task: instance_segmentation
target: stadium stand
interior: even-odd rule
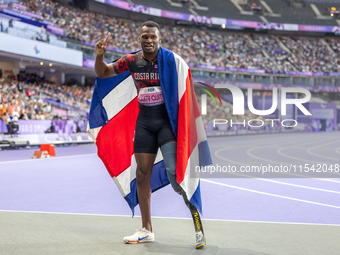
[[[338,60],[332,57],[334,42],[331,47],[326,43],[337,39],[324,40],[320,38],[299,38],[283,35],[279,37],[269,35],[257,36],[244,34],[217,31],[211,32],[171,26],[162,26],[164,45],[184,57],[186,61],[194,65],[206,65],[250,69],[261,69],[272,72],[278,72],[282,73],[291,71],[310,72],[338,72]],[[108,31],[112,31],[112,38],[109,42],[108,46],[131,52],[139,48],[137,38],[140,22],[134,22],[84,11],[52,1],[31,1],[27,2],[27,9],[43,16],[47,20],[64,29],[64,35],[62,39],[67,41],[87,43],[95,43],[105,36]],[[285,3],[280,5],[282,12],[292,13],[291,8]],[[159,9],[170,4],[165,1],[157,1]],[[93,50],[87,50],[87,57],[94,58]],[[208,5],[221,9],[222,1],[215,4]],[[20,30],[16,25],[8,31]],[[313,62],[305,59],[313,55]],[[330,62],[325,66],[319,67],[326,61]],[[42,31],[43,39],[47,36]],[[273,7],[274,13],[278,10]],[[268,4],[274,4],[268,0]],[[285,19],[289,16],[284,15]]]
[[[323,19],[317,19],[316,15],[309,3],[308,5],[306,2],[301,8],[297,8],[292,5],[289,5],[290,1],[280,0],[282,1],[274,0],[265,0],[266,4],[271,8],[273,12],[281,14],[281,17],[275,16],[265,15],[266,19],[270,22],[281,23],[305,24],[315,25],[316,24],[321,25],[336,26],[338,25],[336,21],[331,19],[327,20]]]
[[[92,95],[93,87],[69,86],[63,86],[44,81],[43,81],[35,74],[30,74],[22,79],[13,77],[4,81],[4,78],[0,84],[0,104],[1,118],[6,121],[13,118],[22,119],[43,120],[79,118],[80,111],[88,112]],[[78,114],[74,115],[75,110]],[[65,104],[64,108],[61,104]]]
[[[196,2],[203,6],[207,6],[208,4],[208,11],[201,10],[197,9],[195,9],[195,13],[196,11],[198,15],[206,16],[219,17],[225,17],[229,19],[238,19],[255,21],[262,22],[262,20],[258,17],[260,16],[252,15],[242,15],[239,10],[230,0],[226,1],[212,0],[207,3],[206,1],[202,0],[197,0]]]
[[[20,83],[21,91],[18,90],[19,85],[14,82],[4,82],[0,84],[0,95],[1,99],[0,101],[1,119],[5,121],[22,119],[26,120],[30,119],[43,120],[53,119],[53,116],[51,115],[52,109],[51,105],[43,101],[42,95],[38,91],[35,86],[31,84],[29,85]]]
[[[150,7],[157,8],[170,11],[177,12],[192,14],[187,7],[182,5],[181,3],[175,1],[157,0],[159,1],[149,0],[134,0],[133,3],[136,4]]]
[[[226,30],[212,26],[204,25],[204,30],[198,23],[192,23],[192,26],[161,24],[162,46],[170,49],[182,56],[193,68],[192,74],[196,78],[209,78],[215,81],[222,80],[241,82],[256,82],[264,84],[271,84],[333,87],[340,85],[339,79],[335,77],[316,77],[310,78],[292,77],[285,75],[291,72],[320,73],[340,73],[339,50],[339,39],[335,37],[327,37],[282,33],[259,33],[253,30],[236,31]],[[17,1],[29,11],[63,29],[63,36],[50,34],[42,28],[31,29],[16,21],[3,22],[3,31],[10,34],[35,40],[39,40],[63,47],[81,49],[85,58],[93,60],[95,56],[93,46],[98,40],[103,39],[110,30],[112,36],[108,45],[113,54],[108,54],[107,63],[125,52],[134,51],[140,47],[137,41],[138,33],[142,21],[129,20],[80,9],[51,0],[43,1]],[[1,84],[2,108],[8,113],[9,102],[13,101],[17,104],[15,96],[15,87],[20,83],[25,91],[39,91],[39,94],[28,97],[21,93],[18,97],[21,108],[29,108],[27,118],[44,119],[51,119],[58,114],[63,114],[67,117],[70,109],[88,111],[93,87],[69,86],[43,81],[32,82],[25,80],[11,80]],[[181,7],[172,5],[167,1],[149,1],[133,1],[137,4],[179,12],[211,16],[231,18],[263,22],[261,16],[252,14],[246,15],[241,12],[232,1],[224,1],[212,0],[208,2],[197,0],[189,6],[186,4]],[[337,24],[335,19],[324,20],[316,22],[316,15],[309,2],[300,8],[287,5],[287,1],[248,1],[247,5],[240,5],[244,12],[251,11],[252,2],[263,8],[263,16],[270,22],[275,20],[285,22],[307,24]],[[245,71],[233,71],[221,72],[205,68],[218,67]],[[257,70],[265,72],[263,76],[243,73],[248,70]],[[12,92],[6,94],[3,89],[13,88]],[[36,105],[34,100],[38,101],[44,100],[41,105]],[[212,108],[212,111],[220,113],[221,109]],[[326,3],[314,3],[321,8]],[[208,9],[197,8],[208,4]],[[215,117],[208,114],[207,119]],[[247,116],[255,119],[259,116]],[[32,104],[35,111],[32,115]],[[271,76],[265,76],[265,74],[275,74]],[[9,108],[14,108],[12,102]],[[6,108],[4,102],[8,102]],[[231,117],[221,113],[225,117]]]

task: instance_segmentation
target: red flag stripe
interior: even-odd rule
[[[197,143],[197,132],[195,124],[195,120],[194,109],[192,102],[191,85],[192,84],[190,72],[189,71],[186,81],[186,89],[180,101],[179,107],[178,124],[177,149],[177,163],[176,167],[177,183],[180,184],[184,180],[185,174],[190,156],[193,150]]]
[[[105,165],[111,177],[116,177],[126,169],[130,166],[132,154],[134,153],[133,141],[135,128],[136,119],[139,112],[138,101],[136,97],[133,101],[132,101],[121,111],[110,120],[109,123],[102,127],[97,137],[98,156],[99,156]]]

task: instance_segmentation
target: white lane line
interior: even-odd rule
[[[285,157],[301,161],[310,163],[323,164],[323,162],[317,161],[313,161],[309,159],[303,159],[296,157],[291,156],[284,153],[281,151],[288,149],[292,147],[293,146],[288,146],[283,148],[282,148],[277,151],[278,153],[279,154]],[[334,138],[333,140],[332,138],[333,142],[329,143],[322,144],[318,146],[315,147],[321,147],[329,144],[339,142],[340,141],[336,141],[334,142]],[[334,159],[332,160],[336,160],[338,159]],[[315,154],[315,155],[319,156],[316,154]],[[312,148],[314,148],[313,146]]]
[[[218,185],[228,187],[246,191],[254,193],[262,194],[264,195],[276,197],[290,200],[307,203],[317,205],[319,205],[332,208],[340,209],[340,206],[336,206],[327,204],[320,203],[306,200],[300,199],[284,196],[274,194],[250,189],[240,187],[226,184],[213,181],[204,179],[201,179],[201,181],[207,182]]]
[[[236,147],[234,146],[240,147],[248,145],[249,146],[261,144],[264,145],[275,145],[278,143],[282,143],[282,142],[290,144],[293,143],[297,143],[311,141],[312,138],[308,137],[312,135],[310,134],[299,134],[298,137],[301,141],[297,141],[297,137],[293,137],[290,135],[298,135],[293,133],[289,134],[285,134],[281,133],[279,137],[275,137],[273,140],[272,136],[269,137],[265,135],[260,137],[261,136],[257,136],[256,140],[254,136],[251,137],[251,139],[247,135],[247,141],[244,141],[245,136],[238,136],[238,140],[234,139],[230,140],[230,138],[236,138],[234,137],[227,136],[219,137],[218,142],[215,138],[216,141],[209,141],[210,136],[208,138],[209,146],[212,147],[220,147],[226,144],[227,145],[231,147]],[[316,133],[313,133],[312,136],[315,141],[315,139]],[[263,141],[267,141],[266,144],[262,144],[265,142]],[[270,139],[262,139],[264,138],[272,138]],[[320,141],[324,141],[323,137]],[[225,140],[222,143],[221,140]],[[261,140],[260,142],[258,141]]]
[[[242,141],[241,143],[234,141],[228,141],[226,138],[225,140],[227,141],[223,142],[212,142],[212,146],[210,143],[209,146],[209,147],[213,148],[218,147],[223,147],[221,146],[228,147],[234,147],[232,148],[238,147],[251,146],[260,144],[259,143],[259,142],[255,140],[256,141],[246,141],[248,142]],[[295,143],[296,139],[288,142],[287,140],[279,139],[275,140],[271,140],[265,143],[267,143],[267,145],[275,144],[284,142],[286,143],[290,143],[294,141]],[[304,142],[307,139],[303,139]],[[226,145],[228,146],[225,146]]]
[[[33,159],[18,160],[12,161],[6,161],[0,162],[0,164],[14,163],[25,162],[37,162],[45,160],[52,160],[57,159],[70,158],[74,157],[89,156],[97,155],[96,153],[93,153],[89,154],[83,154],[77,155],[65,156],[57,157],[59,156],[47,158]]]
[[[238,147],[228,147],[226,148],[222,148],[214,152],[214,155],[218,158],[224,160],[224,161],[239,165],[244,166],[251,166],[251,165],[243,163],[229,159],[227,159],[219,155],[220,152],[223,151],[230,149],[234,149]],[[245,177],[253,178],[255,177],[249,175],[238,173],[233,173],[231,174]],[[306,176],[298,175],[299,174],[286,173],[282,173],[282,174],[306,178]],[[265,160],[268,161],[269,161],[273,163],[279,163],[275,161]],[[282,163],[280,164],[290,166],[290,164]],[[266,146],[264,147],[270,148],[270,146]],[[256,179],[262,179],[260,178],[254,178]],[[256,156],[253,157],[256,158]],[[260,158],[259,158],[260,160],[262,159]]]
[[[250,166],[252,165],[245,164],[240,162],[225,158],[219,155],[219,152],[230,149],[236,148],[238,147],[225,147],[227,148],[222,148],[214,152],[214,155],[218,158],[223,160],[227,162],[233,163],[239,165],[246,166]],[[334,180],[330,178],[313,178],[307,177],[303,175],[296,174],[290,173],[284,173],[282,174],[288,175],[304,178],[308,178],[323,181],[333,182],[336,183],[340,183],[340,181]],[[269,160],[252,155],[248,154],[248,151],[253,149],[249,149],[247,152],[248,155],[254,158],[256,158],[262,160],[267,161],[271,163],[280,164],[290,166],[290,164],[283,163],[275,161]],[[261,178],[255,178],[252,176],[247,175],[238,173],[232,173],[232,174],[240,176],[252,178],[262,180],[264,180],[265,179]],[[266,148],[264,147],[270,148],[270,146],[263,146],[260,148]],[[265,181],[269,181],[270,182],[272,180],[266,179],[265,180]],[[306,188],[308,187],[306,186],[305,186]]]
[[[78,213],[55,212],[37,211],[30,211],[10,210],[0,210],[0,214],[1,212],[8,213],[22,213],[43,214],[50,214],[63,215],[84,216],[91,216],[116,217],[120,217],[131,218],[131,215],[118,215],[100,214]],[[330,226],[335,226],[339,227],[340,225],[340,224],[315,223],[311,223],[289,222],[285,222],[263,221],[257,221],[241,220],[237,220],[215,219],[210,219],[202,218],[203,221],[219,221],[226,222],[249,223],[280,224],[304,225]],[[192,218],[187,217],[174,217],[156,216],[152,216],[152,218],[163,219],[189,220],[190,220],[191,222]],[[133,216],[136,218],[141,218],[141,216],[137,215]]]
[[[218,154],[219,152],[230,149],[241,148],[245,146],[243,143],[242,145],[232,146],[234,145],[227,146],[223,148],[216,150],[214,153],[215,156],[225,161],[233,163],[240,165],[244,165],[247,166],[247,164],[245,164],[235,161],[227,159],[226,159]],[[267,144],[267,145],[261,147],[266,147],[277,146],[277,143],[276,145],[272,145],[272,141]],[[283,143],[285,144],[288,142]],[[290,143],[289,141],[288,143]],[[256,144],[258,144],[257,142]]]
[[[251,153],[252,151],[268,147],[269,146],[259,146],[254,148],[248,149],[246,153],[251,157],[261,160],[264,160],[271,163],[286,165],[291,165],[286,163],[271,160],[256,156]],[[287,148],[299,145],[299,146],[304,145],[321,141],[325,140],[324,139],[320,139],[320,140],[310,142],[306,142],[301,144],[296,144],[289,146],[283,147],[286,148]]]
[[[334,158],[321,155],[317,154],[311,151],[314,149],[321,148],[319,147],[324,147],[324,146],[336,143],[340,143],[340,141],[334,141],[329,143],[318,145],[320,146],[315,146],[313,147],[308,149],[307,152],[308,153],[314,156],[321,157],[321,158],[330,159],[336,161],[338,161],[339,163],[340,159],[340,158]]]
[[[297,187],[301,188],[314,190],[326,192],[338,194],[340,194],[340,191],[336,191],[323,189],[311,187],[310,186],[306,186],[295,184],[283,182],[273,180],[269,179],[259,178],[254,178],[262,181],[264,181],[271,182],[280,184],[285,185]]]
[[[250,153],[251,151],[263,148],[270,147],[268,146],[262,146],[258,147],[252,148],[246,151],[247,155],[254,158],[272,163],[286,165],[286,166],[290,166],[290,164],[285,163],[271,160],[264,158],[256,156]],[[331,182],[340,183],[339,181],[333,180],[329,178],[312,178],[318,180]],[[299,174],[285,173],[285,174],[299,177],[306,178],[306,176],[300,175]],[[324,139],[319,140],[300,144],[299,145],[299,146],[317,142],[322,141],[324,141]],[[294,146],[283,147],[286,148],[290,148],[295,146],[297,145],[292,145]],[[293,157],[287,156],[294,159],[296,159],[301,160],[301,159]],[[283,155],[283,156],[287,157],[284,155]],[[278,153],[280,154],[279,151]],[[308,160],[303,160],[306,161]],[[307,161],[310,162],[312,161]],[[333,138],[332,140],[334,140]]]
[[[336,148],[335,152],[339,154],[340,154],[340,147]]]

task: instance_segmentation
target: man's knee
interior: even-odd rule
[[[150,178],[148,173],[147,175],[147,171],[143,171],[140,167],[137,167],[136,172],[136,178],[137,184],[143,184],[149,180]]]

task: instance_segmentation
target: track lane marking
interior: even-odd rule
[[[279,154],[285,157],[301,161],[306,162],[307,160],[308,159],[303,159],[291,156],[284,153],[281,151],[288,149],[292,147],[293,146],[288,146],[283,148],[282,148],[277,151],[278,153]],[[323,162],[318,161],[308,160],[308,162],[313,163],[319,164],[323,164]],[[321,147],[325,145],[329,144],[337,142],[339,141],[336,141],[334,142],[334,138],[333,140],[332,138],[333,142],[329,143],[322,144],[321,146],[315,146],[317,147]],[[316,153],[315,155],[317,155]],[[307,151],[308,153],[308,150]]]
[[[0,210],[0,213],[4,212],[5,213],[22,213],[43,214],[51,214],[62,215],[83,216],[90,216],[111,217],[126,217],[131,218],[131,215],[119,215],[101,214],[79,213],[54,212],[38,211],[30,211],[10,210]],[[335,226],[339,228],[340,224],[315,223],[292,222],[284,222],[262,221],[239,220],[215,219],[209,219],[205,218],[201,220],[204,221],[218,221],[227,222],[248,223],[255,223],[276,224],[284,224],[303,225],[307,225],[328,226]],[[156,216],[152,216],[152,218],[163,219],[169,219],[188,220],[192,221],[191,217],[184,218],[186,217],[174,217]],[[141,218],[140,214],[133,217],[137,218]]]
[[[260,178],[255,178],[246,174],[234,173],[236,175],[242,176],[259,180],[269,182],[290,186],[302,188],[313,190],[321,191],[326,192],[338,194],[340,194],[340,192],[338,191],[329,190],[323,189],[307,186],[295,184],[284,182],[274,180],[270,179]],[[240,163],[238,162],[227,159],[215,153],[215,156],[219,158],[228,162],[231,162],[236,164],[245,166],[249,166],[250,165]],[[310,178],[318,180],[321,178]],[[329,179],[320,179],[322,180],[327,180]],[[337,182],[337,183],[339,182],[335,181],[333,182]],[[289,173],[284,173],[287,174]],[[331,181],[330,179],[329,181]]]
[[[278,164],[287,165],[289,166],[290,164],[285,163],[271,160],[256,156],[251,153],[252,151],[257,150],[261,148],[265,148],[269,146],[260,146],[258,147],[252,148],[247,150],[247,155],[249,155],[249,156],[260,160],[264,160],[268,162]],[[319,140],[310,142],[306,142],[301,144],[299,144],[299,146],[308,144],[313,143],[320,142],[318,141],[322,141],[325,139],[321,139]],[[297,145],[292,145],[294,146],[287,146],[283,148],[286,148],[293,147]]]
[[[271,163],[280,164],[288,166],[290,166],[290,164],[285,163],[271,160],[256,156],[250,153],[251,151],[256,150],[260,148],[265,148],[269,146],[261,146],[259,147],[252,148],[248,150],[247,149],[247,154],[251,157],[255,158],[256,159],[263,160]],[[333,180],[329,178],[311,178],[314,179],[324,181],[334,182],[336,183],[340,183],[339,181]],[[313,143],[321,141],[324,141],[324,139],[320,139],[320,140],[304,143],[299,145],[299,146],[302,145]],[[302,175],[288,173],[284,173],[286,174],[301,177],[306,178],[306,176]],[[288,146],[290,147],[294,147],[297,145],[292,145],[294,146]],[[334,140],[333,138],[332,140]]]
[[[335,149],[335,152],[339,154],[340,154],[340,147],[339,147]]]
[[[250,165],[242,163],[229,159],[223,157],[219,155],[219,152],[226,150],[231,149],[237,148],[237,146],[234,147],[230,146],[231,147],[223,148],[222,148],[214,152],[214,155],[218,158],[223,160],[227,162],[233,163],[239,165],[246,166],[250,166]],[[256,156],[249,153],[248,152],[251,150],[259,148],[265,148],[272,147],[269,145],[265,145],[267,146],[263,146],[249,149],[250,150],[247,150],[247,154],[252,157],[257,159],[267,161],[271,163],[280,164],[290,166],[290,164],[283,163],[275,161],[269,160],[262,158]],[[340,182],[335,180],[323,178],[310,178],[312,179],[331,182],[340,183]],[[297,174],[287,173],[283,173],[285,174],[300,177],[306,178],[306,176]],[[253,178],[253,177],[243,174],[234,173],[232,174],[246,177],[250,177]],[[258,178],[256,178],[254,179],[265,180],[267,181],[269,179]],[[314,140],[312,143],[315,142]],[[284,144],[287,143],[286,141]],[[307,142],[310,143],[312,142]]]
[[[340,209],[340,206],[336,206],[322,203],[314,202],[312,201],[295,198],[284,196],[279,195],[265,192],[249,189],[236,186],[232,185],[230,185],[213,181],[204,179],[201,179],[201,182],[202,181],[218,185],[227,187],[241,190],[259,194],[276,197],[285,199],[290,200],[306,203],[328,207],[333,208]]]
[[[46,158],[34,159],[30,158],[32,159],[17,160],[13,161],[4,161],[0,162],[0,164],[14,163],[27,162],[36,162],[40,161],[41,162],[45,160],[61,159],[65,158],[69,158],[83,156],[90,156],[97,155],[96,153],[92,153],[90,154],[86,154],[72,155],[68,156],[52,157]]]
[[[339,141],[334,141],[329,143],[318,145],[320,146],[315,146],[313,147],[308,149],[307,152],[308,153],[315,156],[327,159],[330,159],[336,161],[340,161],[339,157],[338,159],[334,158],[321,155],[317,154],[311,151],[314,149],[326,146],[327,145],[329,145],[335,143],[339,143]]]

